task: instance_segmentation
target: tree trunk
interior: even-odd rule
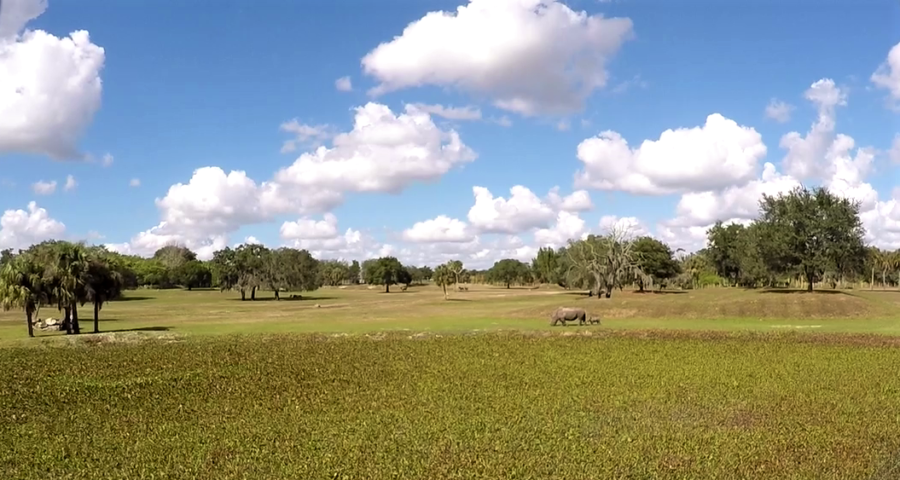
[[[246,293],[244,289],[240,289],[241,296],[241,300],[244,301],[246,300]]]
[[[643,293],[644,291],[644,284],[643,279],[638,279],[639,293]]]
[[[29,337],[34,337],[33,326],[32,322],[33,316],[33,312],[29,311],[31,310],[26,310],[26,316],[28,329],[28,333]]]
[[[64,307],[64,312],[63,327],[66,331],[68,335],[73,333],[72,327],[71,310],[69,307]]]
[[[73,303],[72,306],[72,321],[73,329],[75,334],[80,334],[80,326],[78,318],[77,309],[77,304]]]
[[[885,289],[886,289],[886,272],[884,269],[882,272],[882,288]]]
[[[280,298],[279,289],[277,288],[274,289],[275,294],[275,298],[276,300],[280,300]]]
[[[510,282],[507,282],[506,286],[508,290],[509,288],[510,290]]]
[[[251,301],[255,301],[255,296],[256,288],[258,287],[252,287],[251,292]]]
[[[873,290],[874,288],[875,270],[874,266],[871,271],[871,275],[870,290]]]
[[[807,271],[806,275],[807,283],[807,292],[813,292],[813,276],[812,272],[808,271]]]
[[[386,282],[385,285],[385,293],[389,293],[389,283]]]
[[[192,286],[190,285],[188,285],[187,290],[190,291],[192,290]]]
[[[94,332],[92,333],[99,333],[99,302],[94,301]]]

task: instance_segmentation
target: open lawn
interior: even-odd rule
[[[260,292],[256,301],[241,301],[237,293],[213,291],[147,290],[128,291],[123,301],[112,302],[101,310],[100,331],[146,330],[167,331],[177,335],[204,334],[301,332],[338,332],[359,333],[384,330],[441,331],[465,331],[491,329],[550,329],[548,315],[557,306],[582,306],[603,316],[603,328],[721,330],[754,330],[807,329],[826,332],[900,334],[900,291],[846,291],[824,290],[813,293],[716,288],[658,293],[614,292],[612,299],[589,298],[583,294],[547,287],[535,290],[520,288],[507,289],[472,285],[469,292],[452,292],[450,300],[444,300],[439,288],[422,286],[386,294],[380,290],[363,287],[327,288],[303,294],[303,300],[274,300],[271,292]],[[23,313],[14,311],[0,314],[0,343],[36,343],[27,338]],[[86,330],[90,332],[91,308],[87,304],[79,312]],[[44,307],[40,316],[59,318],[59,312]],[[39,332],[39,336],[61,336],[59,332]]]
[[[270,301],[267,291],[256,301],[241,302],[236,294],[207,291],[136,291],[102,309],[101,329],[114,334],[70,336],[47,332],[28,340],[20,312],[7,312],[0,320],[0,479],[125,479],[134,478],[271,479],[275,478],[402,479],[635,479],[639,478],[900,479],[900,336],[900,293],[891,291],[797,293],[719,289],[657,294],[615,292],[613,298],[599,300],[554,289],[472,288],[445,301],[436,287],[420,287],[389,294],[356,287],[323,289],[297,300]],[[602,326],[549,327],[548,312],[560,305],[583,306],[603,316]]]

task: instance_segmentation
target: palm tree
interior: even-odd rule
[[[53,295],[59,309],[65,312],[64,323],[68,334],[80,334],[80,325],[78,319],[77,304],[85,295],[84,287],[85,273],[88,263],[88,259],[83,245],[79,244],[59,243],[56,252],[56,261],[52,268],[53,288]]]
[[[94,333],[99,333],[99,313],[104,303],[116,298],[121,294],[123,283],[123,277],[120,273],[117,265],[110,259],[97,256],[89,260],[84,277],[83,290],[84,294],[80,296],[81,306],[89,302],[93,304],[94,314]]]
[[[29,256],[20,255],[7,262],[0,271],[0,302],[4,311],[14,308],[23,308],[25,312],[29,337],[34,337],[33,326],[33,317],[38,314],[41,305],[49,301],[47,286],[44,280],[44,267]]]

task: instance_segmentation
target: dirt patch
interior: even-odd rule
[[[136,344],[146,342],[153,342],[172,343],[181,341],[183,337],[177,334],[170,332],[135,331],[133,332],[113,332],[94,334],[75,335],[62,337],[67,345],[74,346],[86,346],[121,345]]]

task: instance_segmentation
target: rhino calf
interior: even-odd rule
[[[586,311],[581,308],[575,308],[559,307],[550,315],[551,326],[555,326],[561,322],[563,326],[566,326],[568,321],[576,321],[577,319],[579,325],[585,325],[585,323],[594,324],[600,324],[600,318],[592,315],[588,316]]]

